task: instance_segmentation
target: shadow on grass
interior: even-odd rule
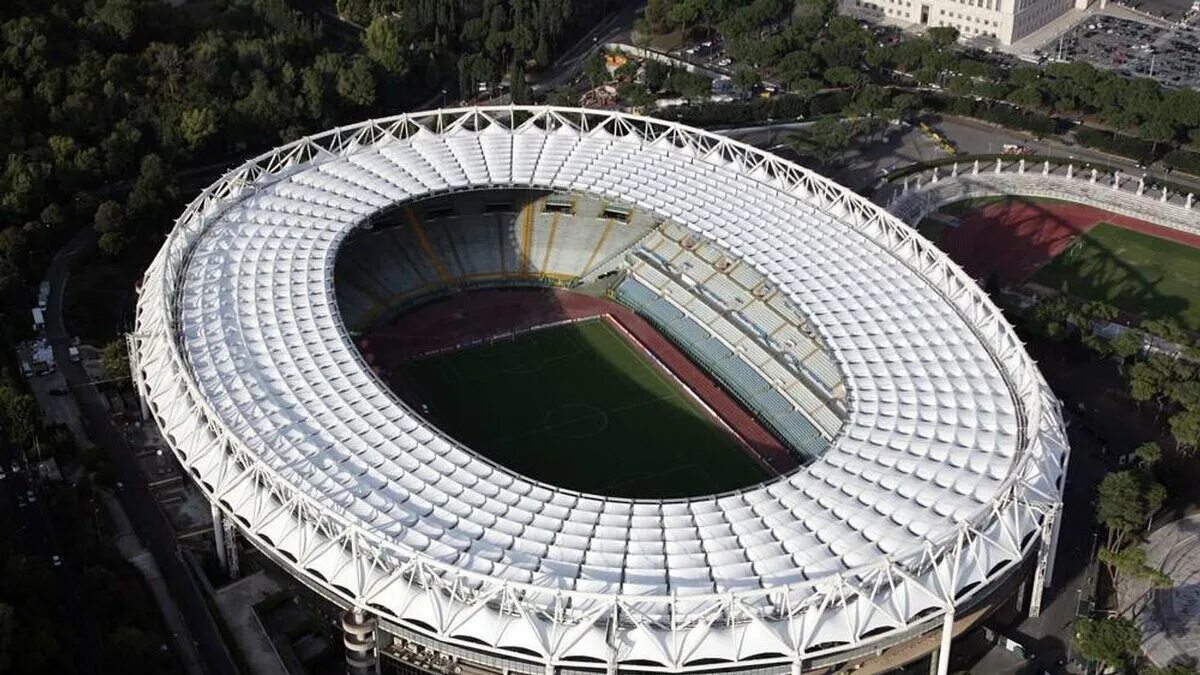
[[[973,202],[963,210],[951,208],[944,211],[961,215],[959,228],[942,232],[942,247],[975,278],[987,278],[996,273],[1005,284],[1017,284],[1031,280],[1085,300],[1101,301],[1133,314],[1173,320],[1181,325],[1194,329],[1183,317],[1189,306],[1189,299],[1163,293],[1158,286],[1164,281],[1165,274],[1133,264],[1123,255],[1103,243],[1083,224],[1069,217],[1062,209],[1076,206],[1062,202],[1014,196]],[[1174,246],[1180,245],[1121,228],[1121,232]]]

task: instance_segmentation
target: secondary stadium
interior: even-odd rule
[[[141,282],[131,360],[140,394],[170,447],[212,503],[215,517],[319,594],[346,609],[346,642],[352,664],[369,665],[379,652],[436,672],[807,672],[893,656],[896,666],[940,646],[943,673],[952,635],[1032,568],[1035,597],[1051,565],[1068,450],[1058,402],[1013,331],[982,291],[946,257],[885,211],[807,169],[715,134],[636,115],[551,106],[434,110],[373,120],[302,139],[250,160],[207,188],[182,214]]]

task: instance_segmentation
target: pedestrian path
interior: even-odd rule
[[[1170,588],[1152,589],[1147,583],[1136,580],[1123,580],[1120,591],[1121,602],[1133,605],[1131,613],[1143,634],[1142,649],[1156,666],[1164,667],[1175,662],[1200,657],[1200,514],[1194,514],[1162,527],[1149,536],[1146,545],[1148,564],[1167,573],[1174,583]]]

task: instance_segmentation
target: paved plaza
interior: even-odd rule
[[[1143,648],[1150,660],[1161,667],[1172,663],[1200,659],[1200,513],[1188,517],[1164,526],[1150,535],[1146,544],[1148,564],[1167,572],[1173,580],[1173,586],[1166,589],[1153,590],[1143,583],[1122,583],[1121,602],[1134,605],[1133,615],[1143,633]]]

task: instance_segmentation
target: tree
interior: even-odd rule
[[[849,145],[853,138],[850,127],[839,120],[831,117],[821,117],[809,130],[809,137],[814,149],[822,161],[828,161],[841,154]]]
[[[662,63],[651,59],[647,59],[643,69],[643,82],[648,90],[654,92],[661,90],[670,74],[670,68],[666,65]]]
[[[0,390],[0,420],[4,421],[3,427],[7,432],[8,437],[13,443],[25,447],[32,447],[40,424],[40,414],[37,404],[32,395],[19,391],[10,385],[1,385]]]
[[[1135,455],[1144,467],[1150,468],[1157,464],[1162,458],[1162,447],[1156,442],[1151,441],[1142,444],[1135,448]]]
[[[1121,617],[1111,617],[1099,619],[1085,618],[1076,622],[1073,641],[1080,653],[1087,658],[1113,668],[1121,668],[1139,649],[1141,636],[1135,624],[1129,619]]]
[[[355,106],[369,106],[374,103],[376,95],[376,83],[369,61],[362,57],[356,57],[351,60],[349,65],[338,70],[336,89],[339,96],[348,103]]]
[[[932,44],[935,49],[944,49],[955,44],[959,37],[959,32],[957,28],[946,26],[939,26],[927,28],[925,35]]]
[[[1113,354],[1117,356],[1122,368],[1128,359],[1140,353],[1143,347],[1143,338],[1137,331],[1131,330],[1123,330],[1112,342]]]
[[[1172,435],[1180,448],[1190,454],[1200,447],[1200,410],[1186,410],[1171,417],[1169,421]]]
[[[511,100],[515,105],[525,104],[530,101],[532,93],[529,86],[526,81],[524,71],[519,61],[514,60],[509,69],[509,88]]]
[[[864,77],[862,73],[848,66],[835,66],[824,71],[824,78],[829,84],[853,87],[860,85],[863,81]]]
[[[194,151],[217,132],[217,115],[211,108],[202,107],[200,108],[191,108],[183,112],[180,119],[180,131],[188,150]]]
[[[371,59],[390,72],[397,75],[405,75],[410,67],[402,18],[389,15],[377,17],[371,21],[363,37],[363,42]]]
[[[634,107],[644,107],[654,102],[654,98],[642,85],[632,82],[623,82],[618,87],[618,96],[626,105]]]
[[[117,380],[130,378],[129,358],[127,344],[123,339],[118,338],[106,344],[101,351],[100,360],[101,372],[104,379],[109,380]]]
[[[1142,124],[1139,131],[1141,136],[1153,142],[1151,152],[1157,151],[1157,144],[1168,142],[1174,139],[1175,133],[1175,128],[1167,121],[1157,116],[1148,120]]]
[[[761,83],[761,78],[756,70],[745,66],[741,66],[736,69],[732,78],[735,87],[742,92],[751,93],[755,91]]]
[[[1115,587],[1119,588],[1119,580],[1123,576],[1144,581],[1157,588],[1169,587],[1172,582],[1170,576],[1146,563],[1146,551],[1140,546],[1134,546],[1130,545],[1116,551],[1104,549],[1098,552],[1098,559],[1107,566]]]
[[[124,213],[121,205],[114,201],[109,200],[102,203],[97,209],[93,219],[93,227],[99,235],[98,245],[102,253],[111,256],[116,256],[120,254],[128,242],[128,235],[126,231]]]
[[[1151,480],[1144,472],[1124,471],[1107,475],[1100,484],[1096,506],[1096,519],[1108,529],[1108,549],[1116,551],[1135,533],[1141,530],[1155,512],[1162,506],[1166,496],[1163,486]]]
[[[584,65],[584,71],[589,81],[594,88],[609,81],[609,73],[604,53],[600,50],[596,50],[589,56]]]
[[[126,41],[130,40],[138,30],[141,17],[153,8],[138,0],[108,0],[96,10],[95,16],[101,23],[113,31],[121,40]]]

